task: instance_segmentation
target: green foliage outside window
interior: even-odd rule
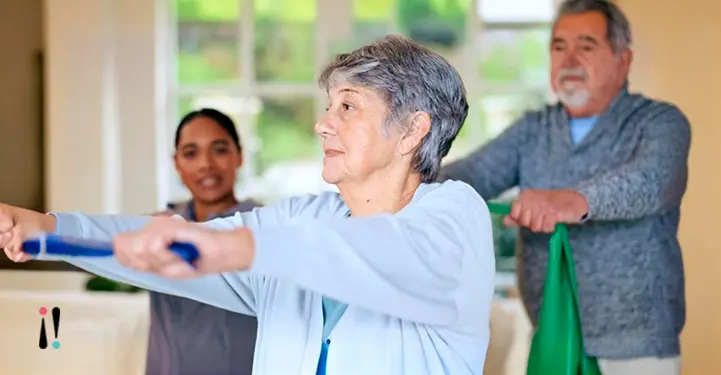
[[[453,48],[464,43],[464,38],[466,26],[467,12],[471,4],[471,0],[398,0],[398,8],[399,26],[404,34],[421,43],[441,48]]]
[[[208,22],[221,21],[228,21],[233,22],[240,18],[240,1],[218,0],[174,0],[175,13],[178,21],[204,21]]]
[[[239,25],[242,10],[238,0],[174,0],[179,36],[177,70],[179,83],[185,84],[241,83],[241,73]],[[309,83],[315,80],[315,56],[317,9],[315,0],[254,0],[254,81],[260,82]],[[354,38],[341,48],[333,47],[332,51],[340,52],[386,34],[396,24],[401,32],[445,55],[468,42],[465,38],[467,12],[471,10],[471,0],[354,0],[353,4]],[[313,96],[286,98],[262,98],[263,110],[257,117],[255,129],[262,145],[255,157],[259,173],[280,162],[315,158],[319,145],[313,133],[314,109]],[[547,78],[548,30],[504,30],[499,32],[489,31],[482,33],[481,52],[477,58],[477,72],[485,84],[506,84],[543,86]],[[498,217],[494,219],[499,258],[512,254],[515,231],[501,228]],[[477,137],[471,135],[477,127],[486,126],[488,115],[482,112],[472,123],[466,123],[458,138],[458,145],[477,142]],[[542,100],[538,93],[524,93],[518,103],[522,107]],[[180,111],[188,111],[191,104],[188,98],[181,98]],[[469,98],[470,105],[478,105],[480,98]]]

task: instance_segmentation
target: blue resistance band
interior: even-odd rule
[[[112,241],[98,241],[52,234],[44,234],[24,241],[23,252],[32,255],[52,255],[76,257],[113,257],[113,252]],[[169,249],[192,266],[199,257],[199,253],[197,249],[193,244],[179,242],[171,244]]]

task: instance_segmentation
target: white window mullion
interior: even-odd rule
[[[545,22],[484,22],[484,29],[489,30],[506,30],[510,29],[515,30],[525,30],[544,29],[549,27],[549,23]]]
[[[330,28],[328,24],[329,14],[326,4],[329,0],[316,0],[316,6],[317,12],[316,16],[315,33],[315,71],[316,77],[320,74],[321,70],[325,65],[329,58],[329,54],[330,40],[328,31]],[[323,115],[326,101],[326,94],[321,90],[315,91],[314,108],[315,119],[319,119]]]
[[[317,6],[316,26],[315,67],[316,76],[320,74],[322,70],[333,57],[331,51],[331,46],[339,41],[347,42],[347,38],[352,38],[353,34],[354,21],[353,10],[353,0],[317,0]],[[315,116],[318,120],[323,114],[327,103],[327,96],[314,82],[315,92]],[[320,156],[322,150],[318,147]],[[338,29],[343,27],[343,31]]]
[[[316,0],[318,13],[316,19],[316,54],[315,67],[316,75],[320,73],[333,56],[331,52],[331,46],[340,42],[348,42],[349,38],[353,38],[353,30],[355,22],[353,12],[353,0]],[[318,118],[323,114],[327,99],[326,94],[319,89],[316,98],[316,117]]]
[[[239,90],[233,90],[226,86],[226,93],[236,92],[240,98],[251,100],[258,100],[257,95],[253,90],[256,86],[254,44],[255,35],[254,20],[254,7],[253,0],[238,0],[241,12],[238,28],[240,43],[240,54],[239,58],[240,70],[240,81]],[[243,181],[248,182],[253,180],[256,176],[255,162],[260,140],[257,134],[257,113],[249,112],[250,106],[245,106],[239,112],[236,125],[243,141],[244,149],[244,166],[241,170]]]
[[[240,42],[239,55],[240,86],[245,94],[250,94],[251,89],[255,84],[255,71],[254,48],[254,7],[253,0],[236,0],[240,2],[240,17],[238,26],[239,38]]]
[[[177,105],[179,97],[178,70],[178,20],[175,6],[171,0],[157,0],[156,5],[156,48],[155,77],[157,81],[156,87],[165,89],[158,89],[156,97],[156,106],[165,106],[156,110],[155,124],[156,128],[156,154],[157,172],[156,209],[164,210],[167,204],[172,198],[173,167],[170,161],[170,156],[174,147],[172,136],[179,120]]]
[[[471,0],[468,11],[466,32],[467,32],[467,48],[469,52],[466,56],[466,63],[469,67],[468,74],[470,81],[467,85],[467,94],[471,115],[470,119],[471,121],[467,123],[469,135],[472,140],[480,142],[485,139],[485,130],[481,125],[481,110],[477,101],[485,90],[483,78],[479,76],[478,68],[480,61],[481,50],[480,50],[482,35],[484,28],[479,12],[481,0]]]
[[[234,96],[234,97],[255,96],[267,97],[268,96],[310,96],[314,95],[319,91],[316,83],[297,83],[269,82],[267,83],[259,83],[252,87],[243,88],[237,84],[230,83],[226,84],[183,85],[177,91],[180,96],[195,95],[203,94],[208,95],[220,94]]]

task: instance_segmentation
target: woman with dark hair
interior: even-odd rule
[[[189,190],[192,196],[191,201],[168,204],[169,213],[182,215],[187,220],[202,222],[220,216],[228,216],[240,211],[248,211],[260,204],[252,200],[238,201],[234,193],[237,171],[244,164],[240,139],[234,123],[228,116],[217,110],[205,108],[187,114],[181,121],[176,131],[174,163],[182,182]]]
[[[186,298],[151,291],[151,323],[146,375],[185,375],[206,374],[210,375],[251,374],[257,326],[255,317],[232,312]],[[261,204],[251,200],[239,201],[234,194],[236,174],[243,162],[240,139],[234,123],[228,116],[217,110],[204,108],[187,114],[180,122],[175,135],[174,163],[181,180],[191,193],[192,198],[188,201],[168,204],[168,210],[159,215],[181,215],[185,220],[200,222],[219,217],[231,216],[235,213],[249,211]]]

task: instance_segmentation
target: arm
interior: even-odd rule
[[[520,150],[527,141],[529,129],[533,124],[538,122],[534,115],[530,114],[518,120],[496,138],[461,160],[453,162],[442,168],[438,180],[458,180],[468,183],[486,200],[495,198],[506,190],[518,185],[521,154]]]
[[[254,285],[257,281],[245,274],[235,273],[231,275],[213,275],[191,280],[176,280],[164,278],[147,273],[139,272],[122,266],[113,258],[87,258],[83,259],[61,258],[65,261],[94,274],[153,291],[185,297],[232,311],[249,315],[255,315]],[[104,215],[65,214],[53,213],[56,218],[55,234],[79,237],[87,239],[110,241],[114,235],[140,229],[149,221],[151,217]],[[240,225],[240,217],[236,216],[221,223],[227,227]],[[48,259],[60,259],[56,256]]]
[[[667,107],[664,111],[648,120],[643,131],[641,143],[633,158],[626,163],[614,169],[598,175],[579,184],[575,190],[585,197],[589,206],[588,220],[633,220],[646,216],[658,214],[680,205],[687,183],[687,161],[690,145],[690,124],[681,111],[674,107]]]
[[[395,215],[389,214],[355,218],[327,220],[314,220],[291,225],[253,229],[255,257],[249,271],[291,282],[299,286],[346,303],[421,323],[442,325],[456,322],[459,317],[459,305],[467,306],[464,294],[458,291],[465,287],[462,281],[480,274],[486,275],[490,281],[493,273],[492,240],[490,216],[481,198],[466,184],[458,182],[447,182],[439,186],[426,186],[430,191]],[[474,291],[484,286],[475,285]]]

